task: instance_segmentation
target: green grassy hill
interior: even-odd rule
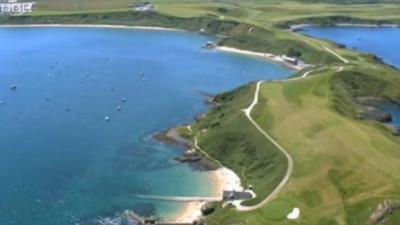
[[[339,4],[343,4],[347,5],[352,4],[367,4],[386,3],[393,3],[395,4],[400,3],[400,1],[398,0],[298,0],[298,1],[310,3],[320,3]]]
[[[341,72],[332,69],[302,80],[283,82],[268,82],[261,86],[261,97],[253,115],[257,122],[290,152],[295,163],[293,176],[278,198],[262,209],[248,213],[238,213],[234,209],[224,208],[208,218],[209,224],[272,224],[337,225],[341,224],[356,225],[374,224],[368,219],[379,203],[389,199],[400,199],[400,138],[392,135],[390,129],[376,122],[356,120],[352,112],[359,106],[352,100],[357,96],[372,96],[400,99],[400,77],[397,71],[384,68],[377,73],[366,72],[361,74],[349,68]],[[245,97],[248,104],[253,98],[246,92],[254,92],[254,88],[245,87],[246,93],[236,95],[236,91],[224,95],[233,96],[228,100],[224,100],[221,107],[223,112],[233,111],[230,115],[239,114],[235,120],[241,128],[240,132],[233,132],[240,135],[251,134],[247,129],[252,129],[250,122],[240,122],[243,115],[231,102],[242,102]],[[233,122],[231,117],[227,115],[228,119],[214,120],[219,115],[218,110],[213,110],[204,120],[212,120],[223,129],[211,128],[206,132],[215,137],[222,143],[226,143],[223,137],[231,136],[224,127]],[[202,145],[220,159],[218,154],[225,154],[221,147],[214,147],[215,139],[205,139],[208,143]],[[251,164],[246,163],[246,156],[240,155],[245,152],[237,148],[229,148],[230,154],[246,166]],[[300,207],[301,218],[292,222],[285,217],[295,207]],[[385,224],[399,224],[400,210],[387,217]],[[272,146],[261,146],[269,154],[280,154]],[[281,172],[267,169],[266,177],[281,176]],[[251,177],[245,179],[255,182],[259,179],[267,180],[263,177]],[[246,142],[246,138],[236,138],[234,142]],[[261,138],[268,143],[264,137],[253,136],[253,142]],[[351,103],[342,108],[343,102]],[[384,80],[377,74],[385,74]],[[240,169],[233,167],[238,173]],[[353,78],[358,81],[353,84]],[[261,171],[266,167],[259,167]],[[277,159],[275,155],[272,159]]]

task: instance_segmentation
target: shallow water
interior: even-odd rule
[[[399,68],[400,66],[400,56],[399,52],[400,46],[400,28],[391,28],[387,27],[379,28],[355,27],[313,27],[307,27],[301,32],[314,37],[330,40],[345,45],[349,48],[364,52],[372,53],[382,58],[387,63],[395,66]],[[395,119],[393,124],[400,128],[400,106],[393,104],[383,104],[378,106],[380,109],[392,114]]]
[[[0,225],[18,224],[31,225],[107,224],[103,218],[111,217],[127,209],[135,211],[142,215],[154,215],[169,218],[182,208],[181,204],[135,199],[134,194],[180,195],[210,195],[213,187],[210,177],[185,165],[174,162],[173,158],[180,154],[181,150],[155,142],[150,136],[156,132],[175,125],[191,121],[195,115],[208,110],[199,91],[213,94],[230,89],[250,81],[262,79],[278,79],[288,77],[292,72],[282,67],[254,58],[207,50],[200,48],[209,38],[195,34],[180,32],[151,31],[118,29],[52,28],[0,28],[0,101],[4,102],[0,107]],[[111,117],[109,123],[104,120],[105,116]],[[15,83],[16,90],[9,89]]]
[[[386,102],[384,103],[378,103],[374,105],[376,107],[386,112],[392,114],[393,124],[400,129],[400,109],[399,105],[398,105],[391,103]]]

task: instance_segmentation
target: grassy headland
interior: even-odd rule
[[[334,68],[304,79],[285,82],[270,82],[262,84],[259,103],[252,115],[260,125],[290,152],[295,163],[293,176],[279,197],[265,207],[252,212],[240,213],[231,208],[221,209],[207,219],[210,224],[282,224],[333,225],[346,224],[350,225],[371,224],[370,217],[378,204],[389,199],[400,199],[400,192],[398,188],[400,181],[400,149],[400,138],[393,136],[390,129],[377,122],[356,120],[355,113],[360,106],[355,101],[356,97],[373,96],[396,100],[400,100],[400,77],[397,71],[383,67],[375,71],[360,71],[349,68],[338,73]],[[239,89],[229,93],[222,94],[230,97],[222,101],[220,110],[213,110],[197,125],[201,127],[210,120],[218,124],[218,128],[209,128],[202,136],[212,136],[216,139],[208,138],[204,139],[203,148],[212,153],[214,157],[227,158],[228,165],[236,165],[229,161],[231,156],[248,167],[257,161],[257,154],[246,154],[246,151],[233,147],[228,143],[237,142],[239,147],[248,142],[245,134],[253,135],[251,142],[255,142],[254,138],[268,140],[253,134],[246,129],[253,129],[249,121],[241,122],[242,113],[236,116],[235,122],[228,115],[228,119],[215,119],[223,112],[228,112],[232,110],[231,115],[238,113],[244,98],[251,102],[252,97],[245,93],[237,95]],[[284,164],[285,160],[277,156],[279,152],[272,146],[265,145],[256,147],[266,150],[271,158],[264,161]],[[291,222],[285,217],[294,207],[301,207],[301,219]],[[386,218],[386,224],[395,224],[399,222],[399,211]],[[229,129],[224,127],[236,122],[241,129],[233,133],[228,133]],[[282,174],[270,168],[266,170],[266,177],[281,175]],[[250,183],[259,180],[265,181],[265,176],[249,177]],[[253,93],[255,84],[245,89]],[[264,171],[267,166],[259,166],[257,171]],[[241,135],[231,140],[224,140],[235,135]],[[214,144],[220,140],[222,147]],[[238,172],[239,168],[231,167]],[[253,157],[250,163],[246,162]],[[379,78],[384,74],[384,79]]]

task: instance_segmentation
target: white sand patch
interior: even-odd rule
[[[287,215],[287,218],[290,220],[294,220],[299,218],[300,214],[300,209],[296,207],[294,208],[293,208],[292,212]]]
[[[239,177],[236,173],[229,169],[224,167],[223,167],[213,172],[214,173],[218,180],[218,187],[220,195],[222,196],[222,192],[225,190],[226,191],[243,191],[244,189],[241,184],[240,178]]]
[[[215,49],[222,51],[240,54],[264,58],[268,60],[282,64],[288,67],[297,71],[299,71],[305,68],[311,66],[308,64],[302,64],[296,65],[286,62],[282,56],[278,56],[270,53],[257,52],[253,51],[243,50],[235,48],[222,46],[219,46]]]
[[[13,25],[9,24],[11,25],[0,25],[0,27],[5,28],[13,28],[34,27],[56,27],[85,28],[109,28],[130,29],[136,29],[151,30],[155,30],[176,31],[184,31],[180,29],[162,27],[142,26],[138,26],[118,25],[98,24],[29,24]]]
[[[227,168],[223,167],[214,171],[210,171],[211,176],[213,177],[215,186],[214,195],[222,201],[223,195],[223,190],[230,191],[234,190],[237,191],[243,191],[244,189],[241,184],[239,176],[234,172]],[[207,201],[190,201],[187,205],[179,214],[177,218],[172,221],[178,223],[191,223],[196,220],[200,218],[202,215],[201,209],[203,205],[207,203]]]
[[[206,202],[202,201],[198,201],[196,202],[192,202],[188,203],[188,204],[183,211],[179,213],[179,216],[172,222],[179,223],[191,223],[196,220],[200,218],[202,215],[201,209],[204,204],[206,204]]]

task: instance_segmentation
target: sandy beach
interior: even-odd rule
[[[218,197],[222,200],[223,198],[223,191],[228,190],[243,191],[244,189],[241,184],[240,179],[233,171],[227,168],[223,167],[214,171],[208,171],[208,172],[212,179],[214,184],[213,196]],[[179,223],[191,223],[202,216],[201,210],[202,206],[208,202],[202,201],[193,202],[188,203],[186,207],[179,213],[177,218],[172,222]]]
[[[162,27],[144,26],[137,26],[117,25],[97,24],[24,24],[20,25],[0,25],[0,28],[11,28],[36,27],[61,27],[82,28],[109,28],[130,29],[136,29],[155,30],[176,31],[183,31],[185,30],[179,29]]]
[[[270,61],[276,62],[288,67],[294,70],[299,71],[309,66],[308,64],[303,64],[295,65],[287,62],[280,56],[275,55],[270,53],[257,52],[239,49],[230,47],[219,46],[214,49],[216,49],[222,51],[246,55],[251,56],[264,58]]]
[[[231,190],[238,191],[243,191],[244,189],[241,184],[241,183],[240,179],[236,173],[229,169],[224,167],[214,171],[211,171],[215,184],[215,190],[214,194],[222,199],[223,195],[223,191],[233,191]]]
[[[201,209],[204,204],[206,204],[207,203],[203,201],[199,201],[197,202],[193,202],[187,203],[184,209],[180,212],[179,211],[178,217],[174,220],[171,222],[178,223],[191,223],[196,220],[202,216]]]

